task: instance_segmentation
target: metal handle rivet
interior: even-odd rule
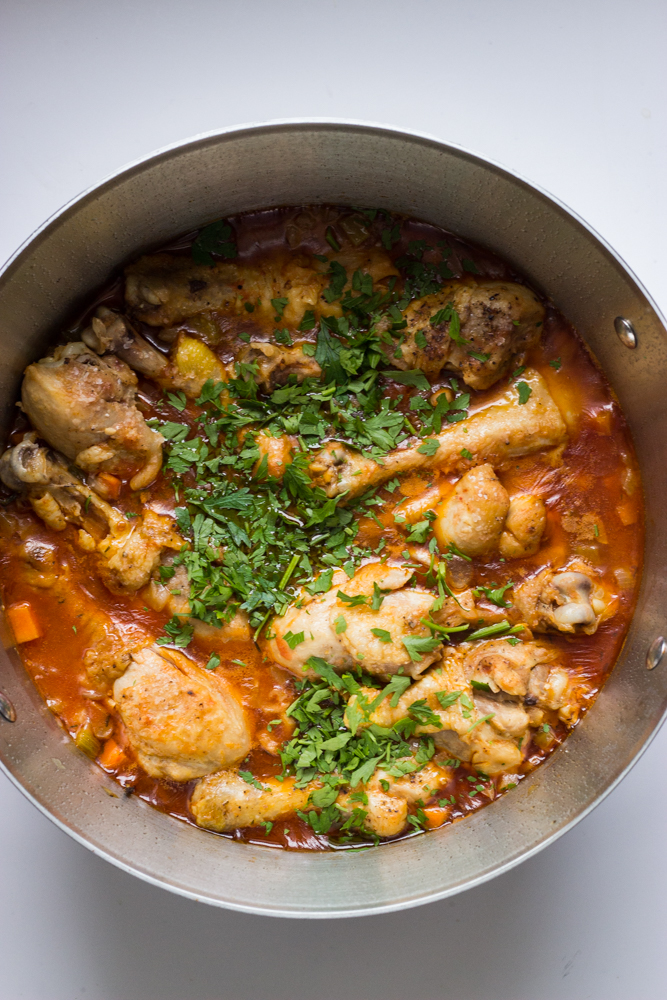
[[[632,323],[624,317],[617,316],[614,321],[614,326],[617,334],[622,344],[628,348],[633,349],[637,347],[637,336]]]
[[[646,658],[646,666],[648,670],[652,670],[660,664],[667,650],[667,642],[664,637],[660,636],[654,640],[649,648]]]
[[[16,712],[11,702],[4,693],[0,691],[0,714],[6,721],[11,722],[16,721]]]

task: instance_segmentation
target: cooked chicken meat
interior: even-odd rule
[[[322,372],[319,364],[314,358],[304,353],[302,344],[296,344],[290,348],[261,341],[252,341],[239,354],[240,363],[256,365],[257,374],[256,380],[267,391],[271,391],[288,380],[291,376],[295,376],[298,382],[302,382],[306,377],[318,378]]]
[[[139,467],[131,480],[132,489],[138,489],[150,484],[159,471],[162,459],[162,436],[148,427],[135,402],[137,382],[136,377],[125,363],[112,355],[101,359],[82,343],[71,343],[54,350],[53,354],[27,367],[22,386],[22,405],[34,428],[42,438],[85,471],[103,470],[118,471],[128,464]]]
[[[341,315],[340,302],[329,302],[321,295],[330,283],[329,267],[306,254],[295,257],[274,256],[266,263],[254,266],[224,261],[209,265],[196,264],[184,257],[175,257],[168,254],[156,254],[144,257],[126,269],[126,301],[135,316],[151,326],[169,326],[202,312],[214,310],[231,315],[245,315],[245,304],[253,305],[253,318],[271,322],[277,314],[271,300],[287,300],[280,317],[281,322],[293,329],[298,328],[306,311],[316,309],[320,315]],[[376,283],[399,274],[389,256],[381,248],[350,248],[330,256],[351,275],[362,268]]]
[[[472,415],[464,424],[457,423],[447,427],[437,437],[439,448],[431,455],[420,452],[417,445],[392,451],[379,463],[344,445],[333,441],[311,459],[310,470],[313,482],[322,487],[330,497],[344,492],[349,496],[358,496],[371,486],[383,483],[403,473],[432,468],[450,471],[465,467],[466,461],[463,451],[473,454],[476,461],[498,465],[509,458],[528,455],[563,444],[568,439],[565,423],[542,377],[535,371],[527,370],[522,377],[532,392],[523,405],[514,386],[503,392],[495,403]]]
[[[527,495],[521,495],[511,499],[508,512],[499,545],[501,555],[506,559],[521,558],[534,554],[538,550],[546,525],[546,511],[543,501],[538,497]]]
[[[285,778],[281,783],[274,778],[265,778],[253,785],[246,782],[231,768],[203,778],[197,782],[191,800],[191,810],[199,826],[219,832],[271,823],[296,811],[308,809],[310,797],[320,786],[318,782],[312,782],[303,788],[297,788],[293,778]],[[448,776],[448,770],[434,763],[428,763],[417,771],[398,779],[378,768],[366,786],[364,810],[364,827],[370,833],[380,837],[398,836],[407,826],[408,805],[422,798],[428,798]],[[337,798],[335,804],[343,820],[359,807],[359,798],[353,798],[351,793],[341,793]]]
[[[435,600],[431,591],[406,586],[413,574],[411,569],[385,566],[378,562],[365,565],[349,581],[344,573],[337,572],[333,578],[333,586],[328,592],[311,600],[306,592],[283,616],[273,619],[271,637],[265,645],[265,656],[298,675],[316,676],[316,672],[306,665],[310,657],[315,656],[325,660],[341,672],[359,663],[370,674],[389,675],[399,671],[415,676],[424,670],[437,654],[432,651],[418,652],[419,644],[410,646],[410,640],[428,639],[431,633],[422,622]]]
[[[71,473],[64,458],[37,443],[33,432],[25,435],[21,442],[4,453],[0,462],[0,478],[12,490],[26,493],[36,514],[54,531],[62,531],[70,524],[78,528],[77,543],[85,552],[93,555],[97,572],[110,590],[116,593],[134,592],[147,584],[165,549],[178,550],[184,545],[171,518],[146,508],[142,514],[130,519],[108,504]]]
[[[437,518],[434,524],[434,530],[441,550],[446,551],[452,545],[466,556],[473,557],[486,555],[497,548],[510,506],[508,495],[491,466],[486,464],[470,469],[456,485],[453,494],[436,509]]]
[[[419,801],[427,800],[449,777],[448,770],[430,761],[429,763],[410,774],[398,779],[379,767],[366,785],[364,793],[368,801],[364,806],[366,813],[364,820],[364,828],[370,833],[383,838],[398,836],[408,827],[408,806]],[[359,808],[359,797],[352,792],[339,795],[336,804],[344,816]]]
[[[400,348],[401,357],[397,359],[392,349],[388,349],[391,364],[400,369],[420,369],[433,380],[445,369],[461,374],[466,384],[475,389],[487,389],[508,371],[515,358],[537,343],[545,314],[544,308],[536,295],[524,286],[508,282],[489,281],[445,283],[439,291],[411,302],[404,313],[407,324],[406,337]],[[453,319],[452,307],[457,315]]]
[[[514,588],[514,601],[517,611],[532,629],[539,632],[557,631],[573,633],[582,632],[589,635],[594,634],[601,620],[608,616],[614,605],[614,598],[596,580],[597,575],[593,567],[583,561],[574,561],[563,572],[547,568]]]
[[[153,646],[132,654],[130,668],[114,683],[113,697],[125,727],[129,741],[141,765],[149,775],[181,782],[212,773],[237,762],[247,755],[251,742],[251,735],[243,709],[228,683],[218,674],[202,670],[180,652]]]
[[[337,590],[349,578],[341,571],[337,571],[332,578],[333,586],[326,593],[313,597],[306,592],[301,593],[298,599],[282,616],[274,618],[271,625],[271,636],[265,644],[264,653],[271,660],[300,677],[308,675],[314,676],[313,672],[308,673],[307,662],[312,656],[320,657],[340,671],[351,667],[354,661],[348,650],[343,647],[335,627]],[[293,636],[303,637],[299,643],[287,641]]]
[[[370,603],[362,606],[350,607],[340,599],[337,603],[337,610],[345,625],[340,637],[342,645],[350,652],[354,662],[362,665],[365,670],[372,674],[387,675],[401,672],[415,677],[422,672],[437,655],[435,651],[421,652],[413,646],[407,646],[405,640],[421,639],[428,640],[432,635],[422,621],[427,616],[434,601],[434,595],[427,590],[405,588],[386,594],[379,609],[373,610]]]
[[[169,370],[169,363],[166,357],[135,331],[126,318],[106,307],[99,307],[91,320],[91,324],[81,334],[82,341],[98,355],[114,354],[134,370],[149,378],[160,381]]]
[[[176,568],[173,576],[165,583],[159,582],[160,570],[172,566],[173,554],[162,556],[160,564],[153,573],[153,577],[147,587],[142,591],[141,596],[147,605],[157,611],[167,610],[179,620],[192,626],[195,635],[202,640],[215,643],[224,642],[248,642],[253,637],[246,611],[238,610],[231,619],[218,627],[191,617],[190,584],[186,568],[181,564]]]
[[[419,725],[417,732],[437,735],[438,742],[461,759],[469,760],[485,773],[493,774],[519,765],[522,759],[521,747],[531,723],[529,712],[523,705],[540,705],[572,720],[577,712],[569,697],[572,688],[567,673],[556,663],[557,653],[543,644],[527,641],[511,646],[503,639],[482,641],[444,648],[441,660],[401,695],[394,708],[386,698],[366,716],[365,724],[374,723],[385,728],[408,716],[416,703],[423,704],[439,719],[439,725],[429,721]],[[368,705],[376,699],[373,689],[364,689],[362,695]],[[363,709],[364,702],[354,695],[353,701]]]
[[[275,778],[262,779],[260,788],[245,782],[234,770],[226,769],[197,781],[190,803],[190,809],[198,825],[217,832],[223,832],[241,827],[250,827],[274,821],[306,806],[313,787],[295,788],[295,778],[286,778],[281,783]]]
[[[441,661],[408,689],[399,699],[394,708],[387,698],[370,714],[367,721],[384,727],[391,726],[399,720],[410,716],[410,710],[415,703],[425,704],[439,720],[438,724],[427,722],[418,726],[417,732],[432,734],[451,729],[469,749],[471,762],[487,774],[494,774],[506,769],[518,766],[522,759],[522,755],[515,741],[500,736],[487,719],[475,706],[465,656],[467,650],[463,647],[445,647]],[[372,701],[374,692],[367,690],[363,692],[368,702]],[[447,707],[443,708],[439,692]]]
[[[191,397],[198,396],[208,378],[216,382],[228,380],[223,365],[213,352],[201,340],[187,336],[183,331],[178,335],[170,359],[166,357],[133,329],[126,318],[104,307],[100,307],[93,318],[90,326],[83,331],[82,338],[86,345],[98,354],[107,356],[107,352],[111,352],[136,371],[154,381],[164,389],[181,390]]]

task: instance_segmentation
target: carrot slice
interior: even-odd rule
[[[442,825],[448,818],[450,810],[441,807],[429,806],[423,810],[427,818],[427,825],[429,829],[433,829]]]
[[[108,738],[105,743],[102,752],[98,758],[99,763],[106,769],[114,769],[126,755],[122,747],[112,738]]]
[[[103,484],[107,496],[111,499],[115,499],[119,496],[122,484],[121,480],[117,477],[109,473],[103,472],[98,474],[97,478],[101,484]]]
[[[6,615],[13,632],[17,644],[31,641],[42,636],[42,630],[34,613],[29,602],[23,602],[9,606],[6,610]]]

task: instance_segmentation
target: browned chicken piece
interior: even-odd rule
[[[125,726],[128,738],[140,764],[150,776],[182,782],[206,775],[238,762],[247,755],[251,744],[251,736],[243,708],[230,686],[219,674],[199,668],[183,654],[174,650],[151,646],[132,654],[129,668],[113,685],[113,698]]]
[[[149,378],[158,381],[169,370],[169,360],[143,337],[135,331],[126,318],[120,314],[103,306],[98,308],[88,327],[81,332],[81,340],[98,355],[114,354],[136,371]]]
[[[496,475],[491,465],[486,464],[472,468],[466,472],[456,485],[453,493],[435,509],[437,518],[432,525],[441,551],[446,551],[452,544],[465,555],[472,557],[487,555],[497,549],[510,505],[508,494]]]
[[[204,622],[190,616],[190,582],[185,565],[179,565],[166,585],[154,577],[143,591],[141,596],[147,605],[157,611],[168,610],[170,614],[193,626],[195,636],[202,641],[214,643],[233,641],[240,642],[249,642],[253,636],[246,611],[238,610],[232,619],[219,627]],[[161,559],[161,565],[169,565],[173,560],[173,554],[168,554]]]
[[[546,526],[546,507],[540,498],[530,495],[521,495],[511,499],[508,512],[499,545],[500,554],[506,559],[522,558],[537,552]]]
[[[365,724],[373,723],[387,728],[408,715],[412,704],[423,699],[439,720],[439,724],[418,725],[416,733],[436,735],[444,730],[454,732],[456,746],[460,747],[461,759],[468,759],[489,775],[516,767],[522,761],[522,754],[515,740],[501,737],[491,724],[493,720],[475,707],[469,673],[466,668],[464,643],[459,647],[445,647],[442,660],[406,691],[393,708],[386,697],[367,719]],[[369,703],[376,695],[375,689],[362,689],[361,693]],[[452,696],[452,703],[443,708],[437,694]],[[349,702],[360,701],[357,694]]]
[[[408,807],[408,802],[399,796],[391,795],[383,791],[381,787],[364,789],[365,800],[363,807],[365,814],[363,818],[363,826],[368,832],[384,838],[396,836],[403,832],[407,825]],[[339,794],[336,804],[340,810],[343,818],[352,815],[355,810],[360,808],[360,802],[358,794],[353,798],[353,793]]]
[[[570,726],[576,722],[582,708],[590,693],[590,686],[585,679],[576,680],[563,668],[557,665],[550,666],[545,663],[536,665],[531,672],[525,704],[538,706],[538,711],[531,719],[531,725],[539,725],[543,716],[538,712],[541,708],[557,712],[560,719]],[[529,713],[534,713],[536,709],[528,708]]]
[[[448,769],[430,761],[417,771],[398,779],[381,769],[377,769],[363,790],[368,801],[363,806],[365,811],[364,826],[367,831],[381,837],[397,836],[407,828],[408,805],[419,800],[425,801],[440,787],[447,781],[451,773]],[[358,797],[353,798],[353,792],[339,795],[336,804],[344,816],[351,814],[360,804]]]
[[[360,568],[350,580],[341,569],[334,573],[330,591],[313,597],[303,590],[296,602],[281,616],[273,619],[270,629],[271,638],[265,641],[264,652],[269,659],[300,677],[316,677],[317,673],[305,665],[312,655],[323,659],[341,673],[360,663],[369,674],[388,676],[398,672],[417,678],[440,654],[438,649],[426,652],[413,659],[402,640],[430,638],[431,632],[422,622],[429,615],[437,595],[423,588],[407,586],[414,571],[404,566],[387,566],[379,562],[371,562]],[[449,626],[499,620],[501,615],[477,607],[472,591],[466,590],[445,599],[441,608],[429,616],[438,624]],[[373,611],[374,583],[378,588],[383,602]],[[285,638],[302,634],[304,639],[293,647]],[[367,599],[361,604],[339,597],[339,592],[351,599],[363,596]]]
[[[291,347],[278,346],[267,342],[253,340],[239,352],[239,363],[254,364],[257,370],[256,381],[267,391],[272,391],[278,386],[285,383],[293,374],[300,383],[307,377],[318,378],[321,374],[321,368],[317,361],[303,352],[303,343],[298,343]]]
[[[274,822],[295,811],[309,808],[310,795],[320,786],[318,782],[311,782],[304,788],[296,788],[294,778],[288,777],[280,781],[273,777],[258,780],[260,787],[246,783],[234,769],[226,769],[198,780],[189,805],[198,826],[220,832]],[[364,826],[367,831],[381,837],[398,836],[407,826],[408,804],[429,796],[448,779],[450,771],[430,761],[417,771],[398,780],[378,768],[364,789],[368,801],[363,806],[365,813]],[[350,792],[340,793],[335,803],[344,819],[360,806],[359,800],[352,800]]]
[[[316,786],[310,785],[301,789],[295,788],[295,778],[286,777],[281,783],[274,777],[261,780],[261,789],[244,781],[235,770],[225,769],[198,781],[191,798],[190,807],[193,816],[200,827],[220,832],[272,822],[297,810],[306,808],[310,794]]]
[[[437,437],[440,446],[432,456],[419,453],[420,441],[411,447],[396,449],[377,462],[342,444],[333,441],[313,457],[310,466],[311,479],[331,497],[344,492],[353,497],[363,493],[370,486],[381,484],[402,473],[433,468],[448,471],[467,468],[468,462],[460,453],[464,450],[473,454],[475,462],[498,465],[510,458],[531,454],[563,444],[567,438],[566,426],[542,376],[529,368],[522,377],[532,391],[526,403],[521,404],[514,384],[508,387],[493,404],[472,415],[465,421],[448,426]]]
[[[504,559],[520,558],[537,551],[546,525],[546,513],[543,502],[538,497],[523,495],[511,499],[489,463],[469,469],[456,484],[453,493],[447,483],[428,488],[422,494],[401,503],[395,508],[394,515],[398,524],[411,525],[431,510],[435,516],[433,528],[441,552],[451,548],[470,558],[488,555],[499,550]],[[416,548],[411,551],[411,557],[429,566],[432,560],[430,551]],[[461,573],[461,556],[455,570],[448,576],[464,579],[463,588],[469,585],[472,569]]]
[[[313,599],[306,593],[280,617],[273,619],[271,626],[271,638],[266,642],[265,653],[272,660],[300,677],[317,675],[305,665],[311,656],[321,657],[341,672],[359,663],[370,674],[389,675],[400,671],[417,676],[438,654],[430,651],[413,658],[402,640],[413,638],[428,638],[431,633],[421,621],[428,613],[436,597],[431,591],[406,586],[414,572],[404,567],[389,567],[375,561],[360,568],[351,580],[340,570],[334,575],[332,589]],[[305,639],[292,648],[286,638],[303,633]],[[380,591],[381,604],[373,611],[374,583]],[[365,597],[365,602],[355,605],[354,601],[346,600],[340,594],[348,598]]]
[[[82,343],[71,343],[55,349],[52,355],[26,368],[22,386],[22,406],[36,431],[47,442],[86,471],[117,471],[128,463],[141,466],[130,482],[133,489],[143,488],[153,481],[161,467],[163,436],[148,427],[135,402],[137,383],[136,376],[124,362],[112,355],[101,359]]]
[[[136,371],[155,382],[164,389],[181,390],[191,397],[198,397],[205,382],[211,378],[214,382],[227,381],[227,376],[223,365],[210,348],[201,341],[180,332],[168,358],[134,330],[126,318],[105,307],[99,307],[90,324],[82,333],[82,339],[86,345],[98,354],[107,356],[110,351]]]
[[[467,385],[479,390],[488,388],[506,374],[515,358],[538,342],[545,313],[543,305],[534,293],[524,286],[509,282],[481,281],[447,282],[436,292],[410,303],[403,314],[407,323],[406,338],[400,347],[402,358],[395,359],[393,348],[387,350],[392,366],[406,370],[420,369],[433,381],[445,369],[460,374]],[[452,326],[452,315],[447,306],[453,307],[460,320],[460,332]]]
[[[246,315],[245,304],[253,305],[253,319],[272,323],[277,315],[271,300],[287,299],[279,321],[294,330],[308,309],[323,315],[341,315],[340,302],[327,303],[322,294],[330,283],[329,264],[316,261],[309,253],[297,256],[277,255],[269,262],[253,265],[227,261],[218,262],[211,266],[196,264],[187,258],[162,253],[144,257],[126,269],[126,301],[134,316],[152,326],[169,326],[204,311],[218,311],[230,315]],[[379,248],[350,248],[328,256],[345,268],[351,281],[354,271],[360,270],[371,275],[375,283],[399,274],[387,253]]]
[[[570,722],[575,719],[580,707],[571,677],[557,662],[557,652],[544,644],[528,640],[511,646],[504,638],[444,647],[441,660],[403,694],[394,708],[386,698],[368,715],[364,723],[388,727],[408,715],[413,704],[423,699],[441,724],[419,725],[417,733],[433,735],[437,743],[460,759],[470,761],[486,774],[495,774],[519,766],[529,727],[542,722],[543,714],[530,716],[534,705],[559,712],[560,717]],[[368,704],[376,697],[376,690],[368,688],[361,691]]]
[[[474,643],[465,644],[465,670],[470,679],[479,685],[484,684],[492,695],[503,693],[523,699],[528,693],[531,673],[538,664],[552,664],[558,657],[554,649],[541,643],[526,641],[511,645],[503,638]]]
[[[313,597],[304,590],[298,596],[298,600],[287,609],[283,615],[273,619],[270,626],[270,638],[265,642],[264,653],[269,659],[300,677],[315,675],[305,667],[310,656],[320,657],[342,672],[352,667],[354,661],[349,651],[343,646],[335,630],[337,590],[348,583],[348,576],[341,570],[337,570],[332,577],[332,588],[324,594]],[[292,648],[284,636],[303,634],[305,640]]]
[[[175,530],[174,522],[170,517],[145,509],[142,514],[130,519],[104,501],[71,473],[63,457],[38,444],[30,431],[17,446],[7,450],[0,460],[0,478],[10,489],[26,493],[35,512],[54,531],[63,531],[69,523],[78,528],[77,543],[86,552],[93,556],[97,572],[109,590],[115,593],[133,593],[148,583],[164,549],[180,550],[184,541]]]
[[[617,601],[597,578],[595,569],[584,561],[576,560],[559,571],[548,567],[514,588],[514,601],[516,612],[534,631],[543,632],[555,631],[593,635],[601,621],[614,614]]]

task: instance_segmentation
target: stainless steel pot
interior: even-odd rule
[[[627,772],[660,726],[667,703],[667,661],[648,671],[647,652],[653,647],[651,665],[660,660],[667,602],[667,479],[661,444],[667,440],[667,399],[663,373],[667,368],[667,332],[655,305],[619,257],[579,219],[557,201],[511,173],[458,148],[424,136],[363,124],[298,120],[212,133],[158,153],[128,168],[75,200],[44,226],[6,266],[0,278],[0,430],[4,436],[25,365],[40,356],[64,317],[123,261],[221,215],[272,205],[325,202],[384,207],[420,217],[492,248],[515,265],[552,299],[586,339],[614,388],[632,428],[643,473],[647,514],[647,545],[644,578],[635,618],[618,664],[591,711],[560,751],[509,795],[454,826],[368,851],[314,855],[247,846],[201,832],[118,793],[117,786],[75,748],[31,686],[14,649],[0,655],[0,686],[16,709],[14,723],[0,717],[0,757],[4,770],[33,803],[79,842],[130,873],[192,898],[249,912],[287,916],[345,916],[389,911],[448,896],[498,874],[544,847],[590,811]]]

